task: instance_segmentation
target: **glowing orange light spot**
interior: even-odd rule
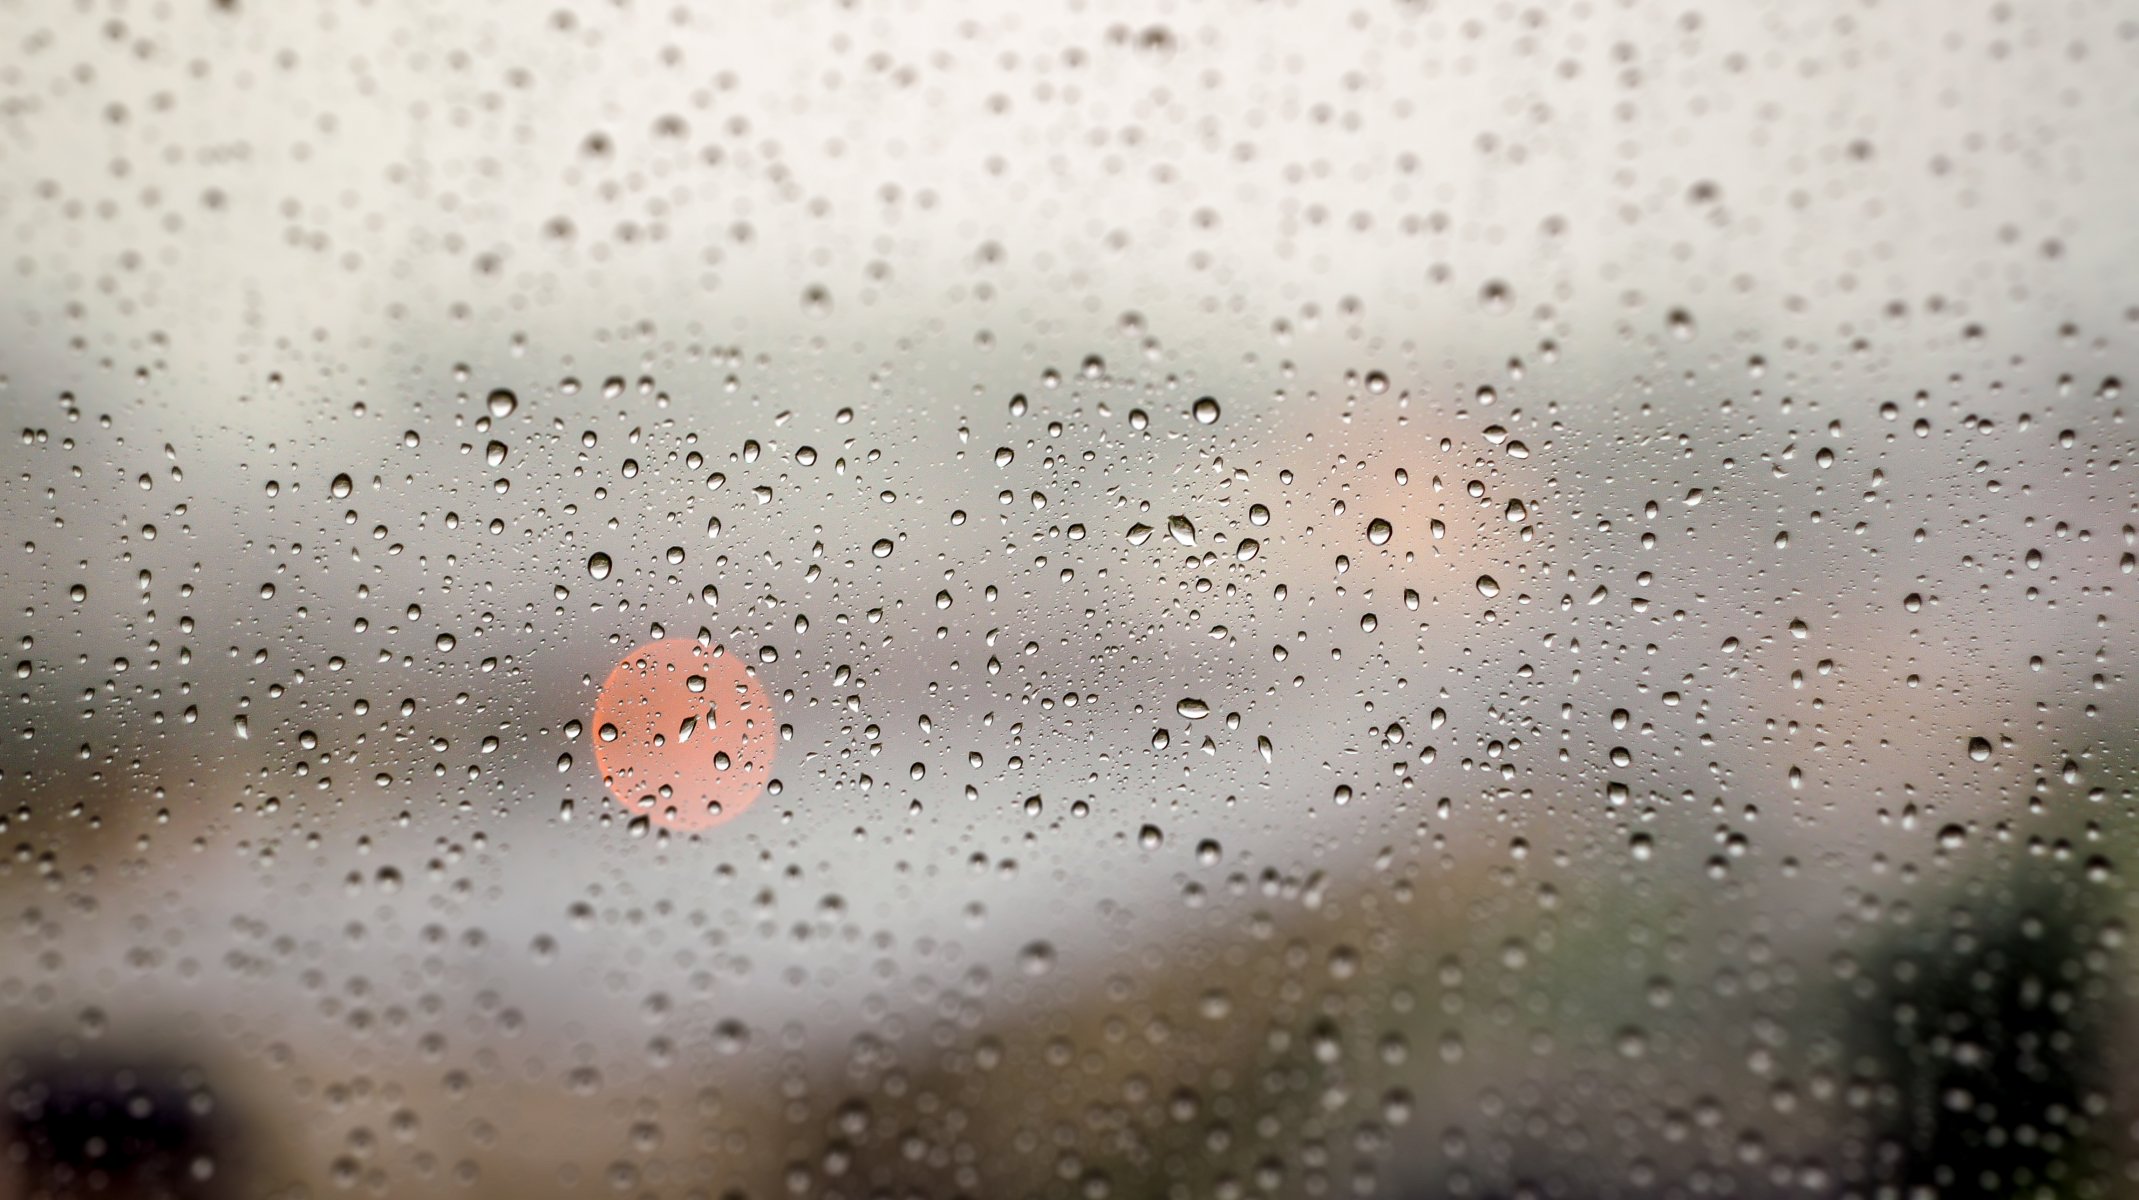
[[[666,639],[643,644],[624,656],[603,683],[593,717],[595,758],[605,782],[630,815],[647,817],[653,824],[681,833],[708,829],[739,815],[755,801],[769,779],[776,743],[774,715],[764,688],[734,655],[714,653],[690,639]]]

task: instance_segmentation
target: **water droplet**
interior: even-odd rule
[[[1209,715],[1210,709],[1205,701],[1193,698],[1183,698],[1176,704],[1176,711],[1181,717],[1191,720],[1201,719]]]
[[[1055,951],[1050,943],[1043,941],[1035,941],[1025,946],[1021,951],[1019,957],[1020,966],[1024,973],[1031,976],[1045,975],[1053,968],[1055,961]]]
[[[1377,546],[1386,544],[1391,538],[1393,534],[1393,528],[1388,520],[1381,518],[1374,518],[1367,527],[1367,537],[1370,543]]]
[[[503,419],[509,416],[515,411],[517,404],[517,397],[512,391],[500,388],[489,393],[486,403],[488,411],[494,419]]]
[[[1168,532],[1176,542],[1187,547],[1194,547],[1196,532],[1193,524],[1186,516],[1177,514],[1168,518]]]
[[[1499,595],[1500,585],[1491,575],[1482,574],[1476,579],[1476,588],[1481,595],[1487,598],[1491,598]]]
[[[714,1025],[712,1044],[717,1053],[726,1056],[734,1056],[746,1049],[750,1040],[750,1030],[742,1021],[732,1018],[726,1018]]]
[[[880,538],[872,545],[871,551],[874,556],[880,559],[888,557],[894,549],[894,544],[890,538]]]
[[[607,578],[611,572],[612,564],[610,557],[605,553],[597,552],[589,557],[587,561],[587,571],[594,580],[602,580]]]
[[[1968,742],[1968,755],[1973,761],[1980,762],[1987,761],[1991,756],[1993,747],[1989,740],[1980,736],[1973,736]]]
[[[344,473],[336,475],[330,485],[330,494],[337,499],[349,497],[353,489],[353,481],[350,475]]]
[[[1219,403],[1213,397],[1202,397],[1195,402],[1192,409],[1193,416],[1198,423],[1206,425],[1214,424],[1221,415]]]

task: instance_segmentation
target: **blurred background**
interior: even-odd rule
[[[2120,3],[1792,3],[688,4],[0,0],[0,406],[11,434],[0,501],[0,597],[13,669],[0,760],[0,1196],[817,1197],[2113,1197],[2139,1194],[2139,1031],[2130,951],[2139,498],[2124,383],[2134,369],[2139,16]],[[595,719],[606,681],[670,638],[697,642],[711,677],[639,723]],[[730,775],[713,794],[641,795],[597,759],[605,744]],[[734,765],[734,702],[768,721]]]

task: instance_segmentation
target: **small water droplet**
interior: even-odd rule
[[[1055,962],[1055,951],[1051,944],[1044,941],[1035,941],[1025,946],[1019,956],[1020,966],[1024,973],[1030,976],[1044,975],[1051,971]]]

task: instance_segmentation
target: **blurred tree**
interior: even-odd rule
[[[86,1195],[164,1200],[209,1200],[229,1194],[233,1130],[200,1070],[144,1054],[64,1053],[44,1048],[0,1061],[0,1084],[4,1084],[4,1132],[0,1132],[0,1149],[10,1170],[19,1172],[19,1195],[37,1199]]]
[[[2108,991],[2099,939],[2106,890],[2082,877],[2079,865],[2022,861],[2017,867],[1979,873],[1943,912],[1942,923],[1897,934],[1880,956],[1854,1036],[1876,1092],[1875,1180],[1903,1197],[2011,1196],[2064,1197],[2107,1195],[2095,1118],[2106,1105],[2102,1079]]]

